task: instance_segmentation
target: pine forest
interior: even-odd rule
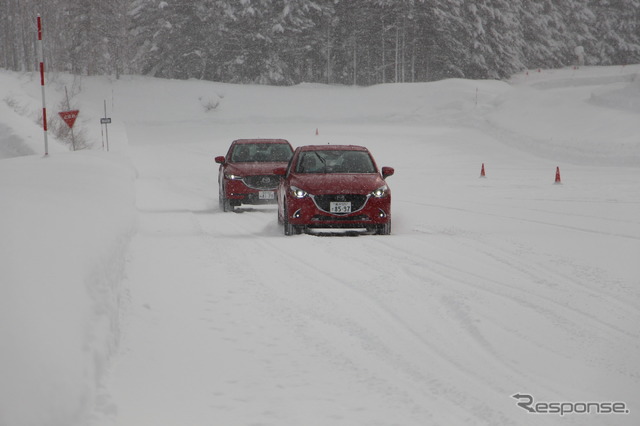
[[[198,79],[234,83],[289,85],[308,82],[367,86],[382,83],[430,81],[448,78],[501,79],[521,70],[586,65],[622,65],[640,62],[640,0],[81,0],[0,0],[0,68],[18,71],[34,71],[38,63],[36,16],[41,15],[43,24],[44,61],[48,70],[83,75],[111,75],[136,74],[175,79]]]

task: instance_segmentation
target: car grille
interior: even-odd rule
[[[351,213],[361,210],[365,205],[367,201],[368,197],[367,195],[353,194],[330,194],[326,195],[316,195],[313,197],[316,205],[319,209],[326,212],[330,212],[330,202],[344,202],[346,201],[351,202]],[[330,213],[333,214],[340,214],[338,213]]]
[[[243,179],[245,185],[252,189],[263,190],[275,190],[279,183],[279,177],[275,175],[258,175],[254,176],[248,176]]]

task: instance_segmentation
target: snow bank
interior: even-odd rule
[[[33,154],[44,155],[44,137],[41,123],[42,109],[41,90],[39,80],[36,73],[16,73],[0,70],[0,159]],[[64,92],[64,83],[71,80],[71,76],[61,77],[58,84],[51,84],[47,91],[47,112],[49,119],[56,117],[57,113],[55,105],[59,104]],[[57,141],[50,130],[48,136],[49,153],[61,153],[69,151],[66,147]]]
[[[492,128],[491,133],[507,145],[530,152],[540,157],[578,164],[637,167],[640,163],[640,142],[636,136],[637,132],[638,90],[637,76],[640,71],[639,65],[622,67],[588,67],[579,69],[545,70],[535,73],[517,75],[512,78],[513,89],[497,100],[486,116],[486,123]]]
[[[71,420],[80,421],[93,406],[93,400],[99,379],[118,338],[118,315],[127,243],[135,227],[134,170],[127,160],[116,155],[92,152],[57,154],[48,158],[29,156],[0,160],[0,347],[0,426],[40,425],[68,425]]]
[[[21,138],[12,132],[10,128],[0,122],[0,140],[2,143],[0,146],[0,158],[9,158],[24,155],[35,154],[32,150],[22,142]]]

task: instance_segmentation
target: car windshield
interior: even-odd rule
[[[261,143],[249,144],[243,143],[235,146],[231,156],[231,162],[288,162],[292,155],[292,150],[289,145],[282,143]]]
[[[372,160],[368,152],[364,151],[342,150],[320,150],[316,151],[305,151],[300,154],[296,167],[296,172],[301,173],[375,173],[375,168]]]

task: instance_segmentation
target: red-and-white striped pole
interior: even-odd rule
[[[45,96],[44,59],[44,55],[42,39],[42,20],[39,14],[37,18],[38,43],[40,76],[42,93],[42,107],[43,113],[42,113],[44,136],[45,154],[43,155],[48,156],[48,147],[47,124],[46,105]]]

